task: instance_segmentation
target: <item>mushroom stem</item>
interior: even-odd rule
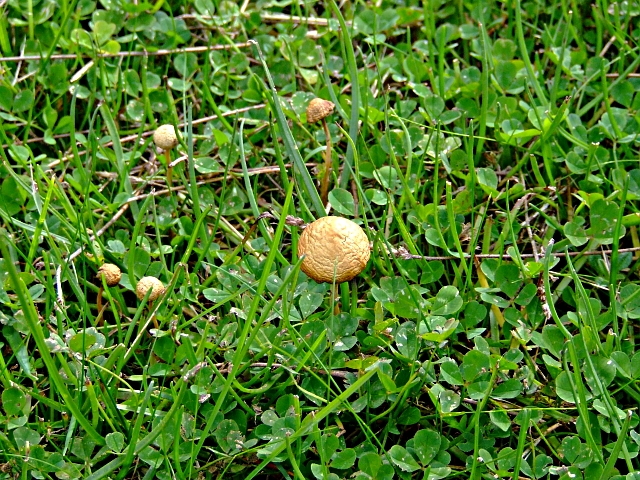
[[[338,295],[337,288],[337,284],[332,282],[331,287],[331,302],[333,310],[333,314],[335,315],[339,315],[341,311],[340,305],[340,301]]]
[[[101,284],[98,292],[96,304],[97,307],[98,317],[99,318],[98,323],[99,326],[102,326],[103,322],[102,310],[103,308],[102,301],[104,288],[102,284]]]
[[[118,266],[110,263],[104,263],[98,270],[97,278],[99,279],[100,283],[96,304],[98,312],[98,316],[96,318],[96,323],[98,326],[102,326],[104,321],[103,318],[103,311],[106,307],[103,308],[102,302],[104,289],[110,286],[115,286],[121,281],[121,272]]]
[[[166,158],[167,170],[167,184],[169,189],[173,188],[172,187],[172,171],[173,169],[171,165],[171,160],[170,151],[168,150],[164,150],[165,160]]]
[[[159,325],[157,321],[155,313],[153,309],[153,301],[150,301],[148,306],[149,310],[152,314],[152,319],[155,329],[157,330],[159,329]]]
[[[324,205],[326,205],[328,200],[328,191],[330,178],[332,167],[332,153],[331,138],[326,120],[323,117],[322,122],[326,138],[325,163],[325,168],[324,175],[321,181],[321,199]]]

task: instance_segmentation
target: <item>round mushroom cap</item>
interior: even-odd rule
[[[109,263],[105,263],[98,269],[98,273],[97,278],[104,277],[107,285],[110,286],[115,286],[120,282],[121,278],[121,270],[117,265]]]
[[[314,123],[325,118],[331,114],[334,110],[335,106],[333,102],[329,101],[319,98],[315,98],[310,101],[306,110],[307,120],[308,123]]]
[[[162,125],[156,129],[153,135],[153,139],[156,146],[164,150],[169,150],[177,146],[178,142],[175,130],[173,125],[169,124],[164,124],[166,125]]]
[[[306,255],[301,266],[302,271],[317,282],[333,283],[334,275],[336,284],[351,280],[365,268],[370,256],[369,241],[363,229],[352,221],[341,217],[331,216],[325,216],[309,224],[301,234],[298,244],[298,256]]]
[[[152,290],[149,297],[149,302],[153,301],[162,295],[164,291],[164,286],[162,282],[155,277],[149,276],[145,276],[138,281],[136,289],[136,294],[139,300],[143,300],[148,290]]]

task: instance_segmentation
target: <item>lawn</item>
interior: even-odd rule
[[[637,2],[379,0],[242,0],[125,1],[119,0],[10,0],[0,2],[0,429],[0,479],[443,479],[640,480],[640,355],[636,351],[640,298],[640,8]],[[366,267],[342,277],[339,263],[331,263],[317,283],[309,263],[325,256]],[[345,239],[316,225],[349,225],[355,234]],[[329,116],[316,122],[307,106],[315,98]],[[332,257],[325,251],[335,246],[347,249]]]

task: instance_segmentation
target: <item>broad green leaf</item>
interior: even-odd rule
[[[415,324],[409,321],[402,324],[398,329],[395,336],[395,342],[401,354],[410,359],[415,359],[418,351],[418,337],[417,339]]]
[[[464,381],[462,375],[458,366],[454,361],[444,361],[440,366],[440,370],[441,380],[446,382],[454,386],[460,386],[464,385]]]
[[[333,316],[328,319],[326,325],[328,332],[327,336],[330,341],[334,341],[338,338],[352,335],[357,330],[358,324],[358,319],[346,312],[341,313]]]
[[[399,445],[394,445],[388,452],[390,456],[393,463],[397,466],[403,471],[408,472],[412,472],[420,469],[420,466],[408,451],[404,448]]]
[[[354,465],[356,458],[356,453],[354,449],[350,448],[347,448],[339,452],[335,455],[332,461],[330,466],[337,469],[342,469],[342,470],[350,468]]]
[[[70,338],[68,342],[70,349],[76,352],[81,353],[85,353],[95,344],[97,340],[96,336],[90,334],[85,332],[81,332],[74,335]]]
[[[102,45],[106,43],[115,32],[117,27],[113,23],[108,23],[102,20],[97,20],[92,26],[93,31],[95,40],[98,45]]]
[[[4,390],[1,395],[3,408],[8,416],[18,416],[24,413],[23,410],[27,404],[27,399],[23,392],[19,389],[15,387],[11,387]]]
[[[322,303],[324,298],[321,294],[314,292],[310,292],[309,291],[301,293],[299,300],[299,304],[300,312],[303,318],[307,317],[317,310],[318,306],[319,308]]]
[[[322,448],[325,459],[330,459],[340,446],[340,441],[336,435],[330,434],[325,434],[321,436],[320,444],[320,448]]]
[[[545,478],[549,470],[549,466],[552,462],[552,458],[544,454],[538,454],[534,458],[530,457],[522,462],[521,467],[524,474],[530,477],[538,479]],[[533,465],[530,465],[530,462],[533,462]]]
[[[194,166],[197,171],[203,174],[206,174],[218,172],[224,170],[217,161],[210,157],[198,157],[194,159]]]
[[[420,411],[417,407],[411,406],[403,411],[397,420],[397,423],[401,425],[412,425],[417,423],[421,420],[421,415]]]
[[[522,384],[519,380],[515,379],[510,379],[500,384],[494,388],[491,394],[492,397],[497,398],[509,399],[518,397],[522,390]]]
[[[219,445],[225,453],[231,452],[237,450],[241,447],[244,438],[239,430],[237,423],[234,420],[226,419],[220,422],[220,423],[214,432],[214,435]]]
[[[158,468],[164,460],[163,455],[159,451],[155,449],[150,446],[146,446],[143,450],[140,451],[139,456],[140,459],[147,464],[155,468]]]
[[[514,297],[522,285],[522,280],[520,277],[520,270],[516,265],[510,264],[506,264],[501,266],[496,270],[495,281],[500,290],[505,293],[509,297]]]
[[[571,403],[575,403],[578,396],[578,392],[573,389],[569,375],[573,375],[574,374],[563,371],[556,377],[556,393],[559,398],[566,402]],[[587,401],[591,399],[591,393],[585,388],[585,395]]]
[[[640,199],[640,169],[635,169],[628,171],[621,168],[613,170],[612,179],[615,186],[621,192],[624,190],[626,181],[628,181],[627,197],[627,201]]]
[[[564,335],[560,329],[555,325],[546,325],[542,331],[542,337],[544,341],[544,345],[550,352],[558,358],[560,358],[560,352],[564,349],[565,345],[565,339]]]
[[[453,391],[449,390],[445,390],[439,393],[439,397],[442,413],[450,413],[456,410],[460,405],[460,395]]]
[[[581,452],[583,450],[584,446],[578,436],[566,436],[562,441],[562,450],[564,457],[569,463],[573,463],[578,456]]]
[[[153,352],[162,360],[167,363],[172,363],[174,358],[175,350],[175,341],[169,336],[163,336],[158,338],[157,338],[153,348]]]
[[[444,322],[444,324],[440,325],[434,329],[434,331],[422,334],[422,338],[425,340],[440,343],[444,341],[452,335],[456,330],[459,324],[459,321],[452,318],[450,318]]]
[[[359,459],[358,464],[358,468],[363,472],[371,477],[376,478],[382,464],[381,458],[377,453],[373,452],[367,452],[362,455]]]
[[[432,307],[431,315],[436,316],[442,316],[451,315],[458,312],[463,307],[463,301],[460,296],[457,288],[449,285],[442,288],[437,294]]]
[[[493,169],[485,168],[477,168],[476,171],[476,176],[480,185],[486,193],[495,198],[498,194],[497,187],[498,183],[498,179],[496,174]]]
[[[74,438],[71,448],[71,453],[84,461],[89,461],[95,448],[96,444],[88,435],[83,437],[78,437]]]
[[[462,367],[462,374],[465,381],[469,382],[476,378],[479,374],[488,372],[490,368],[489,356],[475,349],[467,352],[463,358]]]
[[[335,188],[329,192],[328,198],[331,204],[336,211],[341,214],[346,215],[353,216],[355,213],[355,206],[353,197],[351,193],[344,189],[339,188]]]
[[[426,308],[427,304],[425,300],[416,286],[412,285],[407,288],[402,289],[397,296],[394,303],[394,312],[396,316],[404,318],[417,319],[421,317],[422,313]]]
[[[596,379],[593,374],[596,376],[598,381],[605,387],[609,386],[613,381],[616,375],[616,368],[615,363],[610,359],[600,355],[591,357],[595,371],[593,373],[590,368],[585,368],[585,377],[589,386],[595,392],[599,391],[596,385]]]
[[[416,433],[413,440],[413,448],[421,464],[424,466],[429,466],[440,450],[441,438],[439,433],[433,430],[424,429],[417,432]]]
[[[621,375],[628,378],[632,378],[632,368],[630,359],[627,353],[622,351],[615,351],[611,353],[611,359],[614,363],[616,367],[617,372]]]
[[[34,93],[30,90],[26,89],[19,92],[15,95],[13,105],[13,113],[22,113],[31,108],[34,102]]]
[[[37,377],[34,376],[31,371],[30,357],[26,347],[21,336],[13,326],[5,325],[2,329],[2,334],[7,341],[17,361],[25,375],[37,381]]]
[[[0,85],[0,108],[6,111],[10,111],[12,107],[14,97],[12,91],[9,87],[4,85]]]
[[[509,470],[513,468],[516,462],[516,451],[510,447],[506,447],[499,451],[497,457],[497,461],[498,467],[502,470]]]
[[[509,417],[506,411],[501,409],[499,410],[492,410],[489,415],[492,423],[504,432],[508,431],[511,427],[511,422]]]
[[[16,445],[21,449],[27,445],[34,446],[40,444],[41,437],[36,431],[31,429],[27,427],[19,427],[13,431],[13,435]]]
[[[628,108],[630,107],[634,96],[635,90],[631,82],[627,80],[623,80],[625,81],[615,83],[611,88],[611,94],[615,101]]]
[[[107,447],[117,453],[120,453],[124,447],[125,443],[125,438],[122,432],[113,432],[106,435],[105,439]]]
[[[590,220],[591,224],[587,232],[591,236],[603,244],[609,244],[613,242],[613,234],[619,211],[619,207],[613,202],[603,200],[596,200],[591,207],[590,212]],[[624,236],[625,232],[625,228],[621,226],[620,235]]]
[[[518,70],[514,63],[509,61],[502,62],[498,62],[495,67],[495,72],[496,78],[499,84],[503,89],[507,89],[513,82],[516,78],[517,72]]]

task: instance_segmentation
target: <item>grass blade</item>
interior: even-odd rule
[[[262,52],[257,42],[250,41],[256,48],[261,62],[265,71],[271,92],[271,101],[274,108],[287,154],[292,160],[299,172],[302,178],[305,191],[310,198],[313,206],[318,216],[326,216],[325,210],[313,180],[301,156],[281,106],[280,100],[267,64],[263,57]]]
[[[340,38],[345,54],[346,52],[347,61],[351,83],[351,114],[349,124],[349,135],[355,142],[358,137],[359,125],[360,91],[357,66],[351,38],[345,21],[340,9],[334,0],[330,0],[329,4],[340,25]],[[348,143],[346,155],[344,162],[344,169],[340,181],[340,188],[347,188],[350,176],[348,172],[352,171],[354,155],[354,147]]]
[[[106,103],[102,103],[99,108],[100,112],[105,123],[111,139],[116,160],[116,165],[121,183],[124,187],[124,191],[131,196],[133,196],[133,191],[127,168],[124,161],[124,154],[118,131],[110,111]],[[132,202],[130,207],[133,214],[136,215],[138,214],[137,202]]]
[[[81,411],[76,399],[71,396],[65,382],[62,378],[46,343],[43,331],[39,321],[37,313],[26,286],[20,277],[12,261],[5,261],[4,264],[7,268],[9,277],[15,289],[19,302],[22,307],[25,319],[47,369],[50,380],[55,386],[65,405],[91,438],[100,446],[105,445],[104,437],[95,429]],[[8,240],[4,234],[0,236],[0,252],[5,259],[11,259],[7,244]]]

